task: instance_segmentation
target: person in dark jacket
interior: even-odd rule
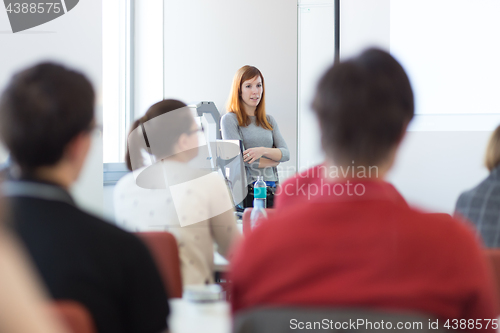
[[[42,63],[16,74],[11,80],[0,99],[0,137],[10,152],[12,162],[7,179],[1,188],[7,202],[9,224],[24,244],[52,297],[58,300],[72,300],[81,304],[90,311],[98,331],[102,333],[158,333],[167,330],[168,300],[160,276],[151,256],[145,246],[133,235],[79,209],[69,193],[69,189],[78,178],[91,144],[91,134],[95,128],[94,111],[95,95],[92,86],[86,77],[80,73],[53,63]]]

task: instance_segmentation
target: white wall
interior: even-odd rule
[[[1,6],[0,11],[0,43],[1,47],[0,58],[0,89],[3,89],[13,73],[43,60],[57,61],[77,69],[85,73],[91,81],[96,89],[98,97],[98,104],[96,108],[97,123],[102,123],[102,118],[100,98],[102,82],[102,0],[85,0],[78,3],[76,7],[64,15],[43,25],[21,32],[12,34],[5,7]],[[102,157],[102,138],[95,138],[93,145],[80,179],[72,191],[78,204],[83,208],[98,214],[102,211],[103,202]]]
[[[457,198],[462,191],[472,188],[488,175],[487,169],[482,164],[487,142],[491,133],[483,131],[478,132],[426,131],[410,131],[403,142],[394,167],[390,174],[389,179],[409,202],[414,205],[432,211],[452,213],[454,209]]]
[[[324,158],[321,146],[319,127],[311,106],[319,79],[326,69],[333,64],[334,56],[334,0],[302,0],[299,5],[298,18],[298,58],[299,62],[298,71],[298,169],[303,170],[322,162]]]
[[[134,118],[136,119],[143,115],[151,105],[163,99],[163,60],[163,0],[135,0],[135,8],[134,23],[135,27],[134,40],[135,47],[133,60],[134,64]]]
[[[388,50],[390,46],[390,0],[349,0],[345,1],[340,1],[340,57],[343,59],[353,56],[368,46],[373,46]]]
[[[403,143],[394,168],[388,178],[402,193],[411,204],[431,210],[452,213],[454,208],[455,202],[460,192],[472,187],[488,174],[482,165],[482,161],[485,148],[490,131],[409,131]],[[350,0],[341,2],[341,58],[352,56],[368,46],[377,46],[389,50],[390,44],[390,0]]]
[[[188,103],[199,101],[214,101],[221,114],[225,113],[225,107],[234,74],[243,65],[253,65],[260,69],[265,79],[266,95],[266,111],[275,117],[290,151],[291,158],[289,162],[281,164],[282,168],[296,167],[297,135],[297,1],[285,0],[263,0],[245,1],[223,0],[212,1],[200,0],[186,0],[182,1],[164,0],[164,64],[165,98],[178,98]]]

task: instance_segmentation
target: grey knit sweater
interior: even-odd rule
[[[267,115],[267,120],[274,130],[268,130],[256,125],[256,116],[250,116],[251,122],[248,126],[242,127],[238,126],[238,122],[236,114],[232,113],[226,113],[221,119],[221,124],[222,138],[226,140],[243,140],[244,149],[259,147],[276,148],[281,150],[282,156],[279,162],[286,162],[291,158],[286,143],[281,134],[277,123],[272,116]],[[278,181],[277,172],[275,167],[271,168],[259,169],[258,167],[260,159],[251,164],[245,163],[247,175],[247,180],[249,184],[254,182],[258,176],[264,176],[264,181]]]

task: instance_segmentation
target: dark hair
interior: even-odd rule
[[[90,82],[83,74],[53,63],[42,63],[15,74],[0,98],[0,136],[9,150],[13,161],[26,171],[42,166],[48,166],[56,164],[62,157],[64,149],[69,142],[80,133],[91,129],[94,113],[94,91]]]
[[[179,100],[168,99],[159,102],[151,106],[148,110],[145,115],[135,121],[132,125],[129,132],[129,139],[131,133],[142,124],[143,124],[154,118],[170,112],[167,121],[163,121],[157,125],[153,123],[147,127],[150,128],[150,133],[145,133],[149,139],[156,133],[163,133],[165,139],[162,142],[161,152],[157,149],[153,152],[157,158],[161,158],[172,155],[175,144],[183,133],[188,133],[191,129],[193,121],[193,117],[186,107],[187,105]],[[133,170],[130,155],[130,145],[127,143],[125,159],[128,170]],[[179,110],[181,112],[171,112],[171,111]],[[138,152],[135,156],[141,156]],[[137,170],[137,165],[133,167]]]
[[[320,79],[313,104],[313,108],[318,118],[321,134],[322,145],[326,155],[339,165],[350,165],[353,160],[356,165],[375,166],[386,159],[390,150],[401,139],[405,127],[414,116],[414,99],[412,89],[408,78],[402,66],[389,54],[381,50],[372,48],[365,51],[358,56],[349,60],[334,64]]]

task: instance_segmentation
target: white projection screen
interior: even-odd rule
[[[451,131],[492,131],[500,121],[500,0],[390,0],[390,51],[403,65],[408,72],[414,88],[417,114],[410,130]]]

